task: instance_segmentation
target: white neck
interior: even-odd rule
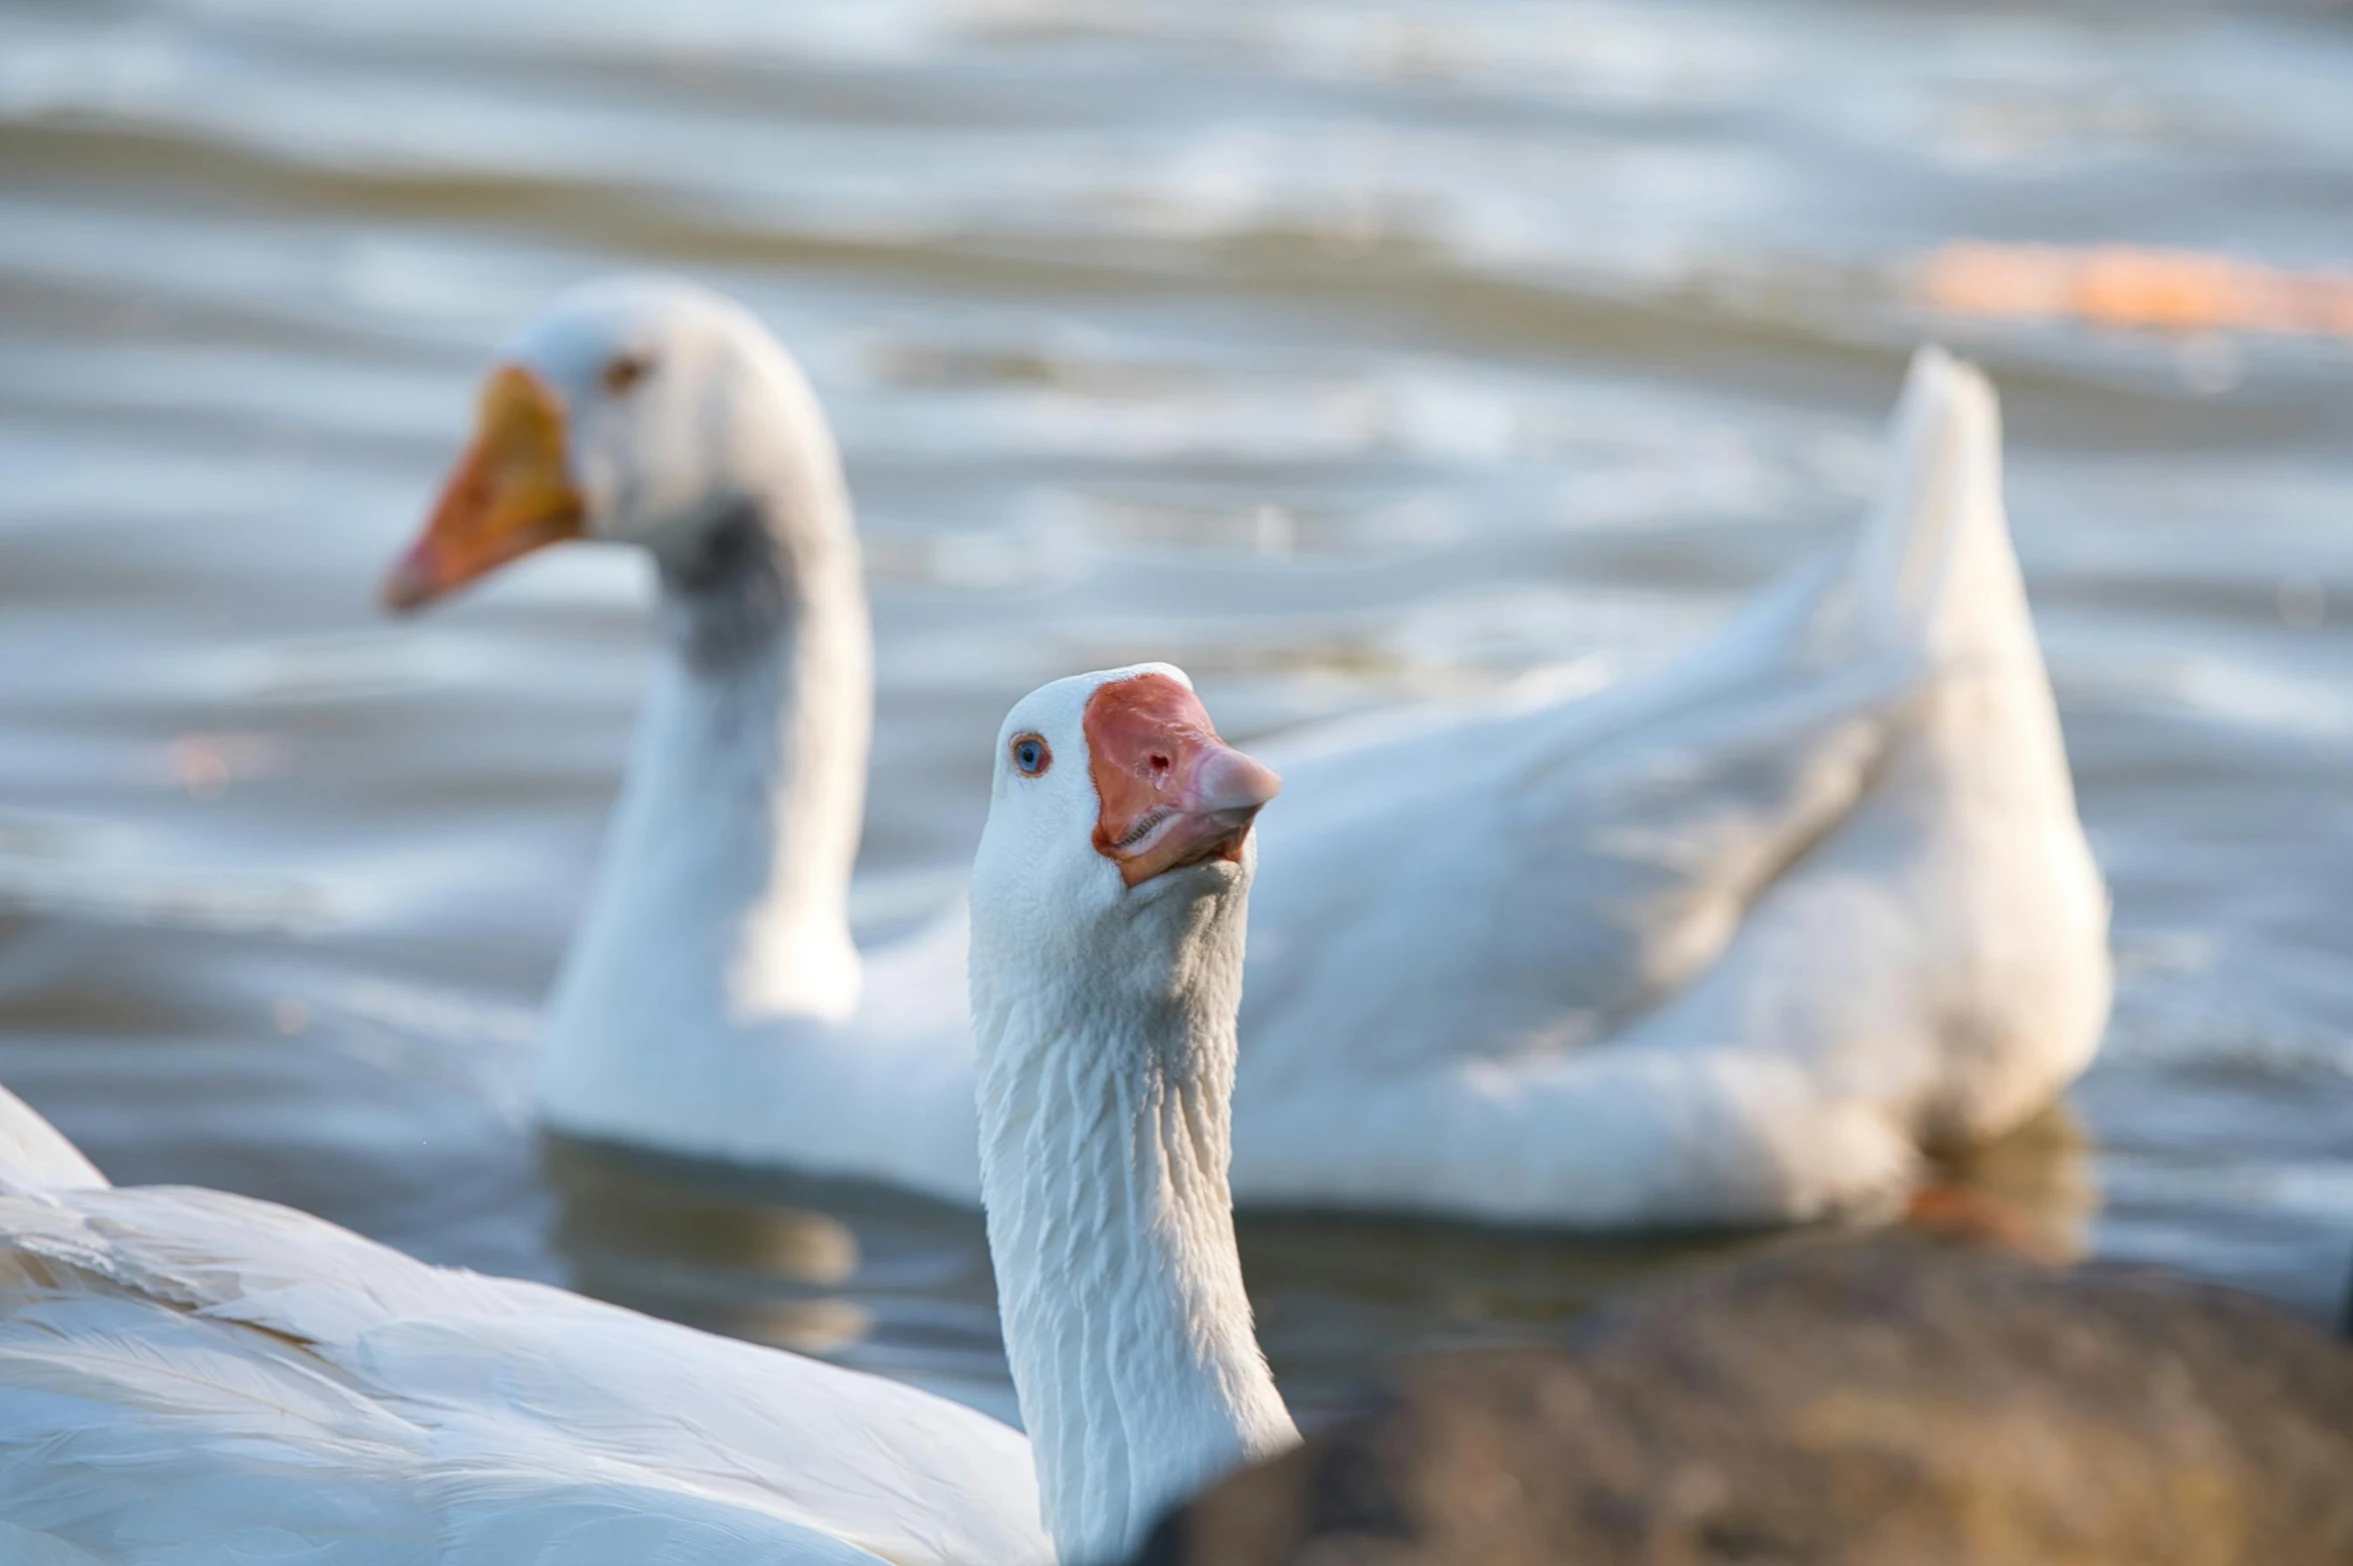
[[[982,1183],[1008,1356],[1037,1467],[1042,1507],[1063,1561],[1110,1559],[1131,1549],[1162,1508],[1230,1468],[1295,1444],[1297,1436],[1255,1339],[1232,1226],[1228,1165],[1244,898],[1217,898],[1174,939],[1133,941],[1127,951],[1054,952],[990,917],[976,898],[972,976],[979,1057]]]
[[[854,526],[838,467],[821,426],[766,443],[756,472],[706,527],[685,530],[679,558],[660,557],[663,631],[651,684],[591,897],[551,999],[542,1088],[560,1093],[660,1071],[663,1038],[722,1036],[749,1025],[793,1019],[840,1022],[857,1008],[861,974],[846,905],[861,826],[871,724],[871,637]]]

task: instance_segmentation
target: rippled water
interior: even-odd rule
[[[2112,880],[2123,990],[2103,1059],[2061,1116],[1978,1171],[2096,1252],[2166,1259],[2326,1309],[2353,1246],[2353,345],[2324,337],[2180,335],[1939,317],[1915,302],[1918,260],[1949,239],[2186,247],[2305,270],[2353,263],[2353,24],[2297,7],[1766,4],[876,3],[14,2],[0,16],[0,1070],[121,1180],[218,1183],[306,1206],[433,1258],[544,1276],[727,1331],[820,1349],[1007,1408],[978,1222],[910,1201],[536,1144],[520,1102],[532,1012],[577,908],[643,678],[649,581],[634,561],[583,549],[540,559],[421,624],[382,622],[370,593],[458,441],[490,342],[553,288],[614,267],[683,269],[745,296],[803,357],[840,426],[869,543],[883,690],[861,914],[879,932],[947,896],[978,827],[988,738],[1008,701],[1045,676],[1153,655],[1193,668],[1228,733],[1491,686],[1554,665],[1597,679],[1662,655],[1856,515],[1905,352],[1935,334],[1988,362],[2007,399],[2013,514],[2096,848]],[[1246,1227],[1246,1263],[1286,1387],[1323,1407],[1395,1350],[1523,1330],[1703,1243],[1611,1243],[1305,1218]]]

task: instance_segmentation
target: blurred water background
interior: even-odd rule
[[[2113,884],[2121,991],[2105,1053],[2067,1111],[1967,1170],[2075,1246],[2185,1266],[2327,1311],[2353,1255],[2353,315],[2247,320],[2176,301],[2161,329],[2059,311],[1976,315],[1927,281],[1953,241],[2171,248],[2301,275],[2353,265],[2353,16],[2299,6],[1256,0],[458,3],[454,0],[9,0],[0,6],[0,1073],[122,1180],[212,1183],[308,1207],[433,1259],[552,1278],[703,1325],[830,1353],[1009,1410],[978,1220],[887,1197],[539,1144],[524,1103],[532,1012],[577,910],[641,688],[650,584],[638,561],[582,548],[541,557],[421,624],[384,622],[371,594],[466,430],[474,382],[500,332],[558,286],[614,268],[678,269],[742,295],[804,359],[841,430],[868,544],[883,686],[860,919],[885,934],[952,894],[981,816],[990,734],[1008,701],[1047,676],[1149,656],[1185,663],[1230,735],[1532,678],[1596,684],[1672,652],[1777,571],[1853,525],[1905,354],[1933,335],[1987,362],[2006,397],[2012,513],[2095,847]],[[1245,1226],[1246,1266],[1293,1402],[1329,1407],[1387,1354],[1541,1327],[1622,1280],[1728,1241],[1614,1242],[1301,1218]]]

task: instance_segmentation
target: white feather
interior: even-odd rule
[[[982,1029],[984,1168],[1009,1359],[1036,1445],[970,1410],[895,1384],[650,1319],[549,1288],[428,1266],[321,1221],[263,1202],[196,1189],[17,1186],[0,1194],[0,1505],[27,1554],[145,1566],[201,1560],[416,1566],[1035,1561],[1050,1558],[1040,1522],[1070,1562],[1130,1549],[1160,1510],[1230,1468],[1280,1451],[1298,1439],[1251,1329],[1227,1189],[1229,1111],[1251,852],[1168,866],[1132,886],[1092,841],[1100,814],[1081,709],[1103,681],[1152,669],[1055,683],[1006,720],[1049,736],[1061,766],[1011,782],[1001,735],[996,795],[976,868],[973,983]],[[1183,809],[1218,832],[1242,830],[1273,780],[1202,738],[1189,716],[1150,744],[1195,747]]]
[[[1066,1561],[1124,1557],[1162,1510],[1229,1469],[1295,1445],[1298,1436],[1256,1341],[1234,1236],[1228,1175],[1230,1109],[1251,855],[1170,871],[1131,887],[1091,840],[1101,814],[1081,712],[1098,688],[1143,673],[1190,682],[1165,664],[1057,680],[1017,704],[1000,730],[991,806],[972,876],[972,1001],[978,1035],[982,1178],[1008,1358],[1035,1453],[1042,1509]],[[1017,775],[1006,759],[1016,734],[1043,736],[1055,760],[1042,776]]]
[[[0,1191],[19,1186],[30,1189],[105,1186],[109,1182],[86,1157],[42,1117],[5,1088],[0,1088]]]
[[[1923,1146],[1997,1136],[2059,1094],[2096,1049],[2109,1003],[2106,894],[2077,820],[2058,723],[2001,508],[1999,418],[1983,376],[1932,349],[1917,357],[1896,417],[1887,482],[1845,560],[1801,571],[1678,665],[1586,696],[1435,714],[1268,750],[1290,784],[1264,826],[1233,1130],[1238,1198],[1585,1226],[1796,1220],[1877,1201],[1909,1179]],[[548,377],[591,375],[606,342],[677,332],[696,352],[664,354],[664,377],[710,376],[703,401],[728,417],[616,434],[594,462],[616,495],[669,494],[677,515],[606,524],[670,559],[701,515],[679,463],[715,492],[761,494],[776,549],[797,562],[772,642],[719,671],[696,659],[692,594],[669,595],[670,650],[657,674],[597,887],[551,1007],[541,1073],[544,1113],[565,1131],[705,1156],[881,1180],[967,1203],[980,1194],[961,909],[885,951],[851,951],[843,895],[869,723],[865,614],[848,503],[820,411],[786,358],[741,311],[623,290],[557,309],[523,344]]]
[[[2110,1001],[2105,892],[2078,823],[2057,720],[1999,501],[1999,424],[1981,375],[1932,350],[1918,357],[1898,413],[1890,482],[1844,567],[1803,573],[1664,675],[1584,698],[1286,762],[1287,795],[1264,829],[1236,1119],[1236,1188],[1252,1197],[1603,1226],[1801,1219],[1875,1199],[1906,1180],[1922,1146],[1998,1135],[2061,1092],[2094,1052]]]
[[[1045,1560],[1051,1558],[1039,1527],[1026,1442],[982,1415],[897,1384],[659,1322],[546,1287],[429,1267],[298,1212],[214,1192],[156,1188],[17,1193],[0,1202],[0,1515],[30,1535],[126,1566],[240,1560],[414,1563]]]

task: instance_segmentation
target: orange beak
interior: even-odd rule
[[[505,364],[491,374],[481,395],[476,434],[450,475],[425,530],[387,576],[381,593],[388,608],[405,612],[428,604],[538,548],[583,535],[584,503],[566,473],[566,420],[562,400],[529,369]]]
[[[1098,851],[1118,864],[1124,883],[1131,888],[1168,871],[1217,859],[1240,861],[1255,814],[1278,793],[1282,782],[1271,769],[1222,742],[1194,693],[1165,675],[1144,674],[1100,686],[1089,699],[1083,722],[1100,809],[1093,840]]]

